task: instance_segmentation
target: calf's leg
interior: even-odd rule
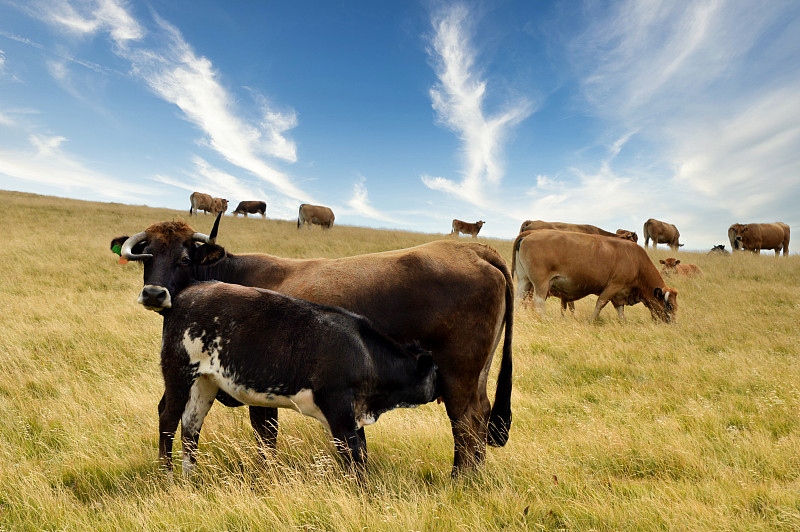
[[[191,388],[181,419],[183,451],[183,477],[189,477],[195,467],[197,447],[200,432],[204,419],[211,407],[217,394],[218,388],[208,377],[202,376],[195,380]]]
[[[256,434],[259,443],[271,450],[275,449],[277,444],[278,426],[278,408],[267,407],[249,406],[249,412],[251,424]]]

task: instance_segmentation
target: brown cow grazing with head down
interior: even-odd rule
[[[232,213],[235,217],[239,214],[243,214],[246,218],[249,214],[261,214],[262,218],[266,218],[266,203],[263,201],[241,201]]]
[[[665,243],[674,251],[685,244],[679,243],[680,233],[675,225],[659,221],[651,218],[646,221],[643,227],[644,243],[646,249],[650,240],[652,240],[654,250],[659,243]]]
[[[436,399],[435,368],[431,354],[414,344],[402,346],[377,331],[367,319],[340,308],[320,305],[267,290],[218,282],[198,283],[183,277],[188,286],[173,285],[170,309],[162,312],[164,319],[161,355],[161,366],[165,384],[165,401],[159,417],[159,454],[162,465],[170,472],[173,437],[180,420],[182,424],[183,474],[188,477],[195,464],[198,439],[204,419],[220,390],[246,405],[291,408],[319,420],[336,441],[346,464],[355,466],[358,475],[365,475],[365,443],[359,435],[359,428],[375,422],[382,413],[398,407],[412,407]],[[224,253],[212,251],[202,259],[209,265],[224,257]]]
[[[309,230],[313,224],[319,225],[324,229],[331,229],[334,223],[335,217],[333,212],[329,207],[307,204],[301,204],[299,208],[297,227],[299,230],[307,222]]]
[[[749,250],[758,255],[762,249],[773,249],[777,257],[783,249],[783,255],[787,256],[789,252],[790,228],[787,224],[779,222],[774,223],[761,223],[741,224],[737,223],[730,226],[728,232],[731,245],[733,250]]]
[[[265,288],[318,303],[339,306],[367,317],[380,330],[402,344],[417,340],[423,348],[430,350],[439,369],[438,380],[452,428],[455,451],[453,472],[474,468],[484,461],[486,443],[499,447],[506,443],[511,420],[510,399],[512,384],[512,335],[514,296],[511,275],[503,258],[493,248],[477,243],[438,241],[406,249],[335,259],[289,259],[268,255],[234,255],[215,244],[216,223],[210,237],[195,232],[183,222],[161,222],[131,237],[117,237],[111,245],[123,243],[121,255],[129,260],[141,260],[144,264],[144,285],[138,301],[147,308],[161,312],[172,307],[172,290],[187,278],[198,281],[215,280],[241,285]],[[277,433],[277,410],[269,407],[250,407],[251,420],[258,435],[266,444],[274,446]],[[487,382],[493,354],[503,336],[502,358],[493,407],[486,394]],[[212,265],[204,264],[204,257],[212,253],[224,255],[222,259]],[[224,394],[216,396],[223,403],[231,406],[241,404]]]
[[[518,274],[517,294],[522,299],[532,291],[533,298],[543,315],[545,298],[549,291],[566,300],[576,300],[591,294],[598,294],[598,299],[591,319],[596,320],[603,307],[611,300],[620,318],[624,320],[624,306],[642,302],[650,311],[653,318],[668,322],[675,321],[677,312],[677,290],[666,286],[661,276],[643,248],[629,241],[579,233],[550,230],[537,230],[517,236],[512,249],[512,270]]]
[[[563,222],[548,222],[540,220],[527,220],[521,225],[520,234],[527,231],[547,229],[599,235],[630,240],[634,242],[638,242],[638,237],[635,232],[619,229],[614,233],[609,232],[590,224],[575,224]]]
[[[662,266],[661,271],[663,274],[670,275],[675,274],[690,277],[698,276],[702,277],[704,275],[701,268],[694,264],[684,264],[678,259],[671,257],[660,261],[659,261]]]
[[[475,223],[469,223],[456,219],[452,220],[452,230],[450,234],[454,234],[457,236],[460,234],[469,234],[475,239],[483,226],[485,222],[483,221],[479,221]]]

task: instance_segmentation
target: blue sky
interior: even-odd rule
[[[114,0],[0,0],[0,189],[189,210],[189,193],[198,190],[236,202],[253,199],[266,200],[270,218],[295,219],[299,202],[329,205],[341,224],[447,233],[453,218],[486,222],[481,235],[511,239],[525,219],[591,223],[612,231],[620,227],[638,231],[650,216],[677,224],[687,249],[705,249],[725,241],[730,223],[785,221],[800,231],[800,3],[795,0],[596,1],[386,2],[153,0],[145,3]]]

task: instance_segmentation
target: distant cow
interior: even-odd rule
[[[313,223],[319,225],[324,229],[329,229],[333,226],[335,217],[333,212],[329,207],[306,204],[301,204],[299,208],[297,227],[299,230],[306,222],[310,230]]]
[[[228,206],[228,200],[221,198],[213,198],[213,203],[212,214],[215,215],[222,213],[224,214],[227,210]]]
[[[461,233],[470,235],[475,239],[485,222],[483,221],[479,221],[475,223],[469,223],[456,219],[452,220],[452,229],[451,234],[455,234],[457,236]]]
[[[243,214],[246,218],[250,212],[250,214],[261,214],[262,218],[266,218],[266,203],[263,201],[241,201],[232,213],[235,217],[239,214]]]
[[[773,249],[777,257],[782,249],[783,255],[787,256],[789,252],[790,228],[787,224],[779,222],[774,223],[767,223],[735,224],[731,225],[728,231],[729,239],[733,250],[749,250],[759,255],[762,249],[768,250]]]
[[[634,232],[622,229],[617,229],[615,233],[618,237],[629,240],[633,241],[634,243],[638,243],[638,235]]]
[[[596,320],[603,307],[611,300],[620,318],[624,320],[624,305],[632,305],[641,302],[649,309],[652,317],[667,322],[675,321],[677,312],[677,290],[666,286],[660,274],[643,249],[634,243],[624,240],[580,233],[551,230],[536,230],[517,236],[512,248],[512,271],[518,274],[517,296],[523,298],[532,291],[533,298],[543,315],[545,298],[549,291],[568,301],[573,301],[591,294],[598,294],[598,299],[591,319]]]
[[[661,273],[669,275],[674,274],[690,277],[699,276],[703,276],[702,268],[694,264],[684,264],[678,259],[671,257],[660,261],[658,261],[662,264]]]
[[[721,245],[716,245],[712,247],[712,249],[707,253],[712,254],[730,254],[730,252],[725,249],[725,245],[723,244],[719,244]]]
[[[680,233],[675,225],[659,221],[651,218],[646,221],[643,227],[644,247],[647,248],[650,240],[653,242],[653,248],[657,248],[657,244],[662,243],[666,244],[674,251],[685,244],[679,243]]]
[[[161,364],[165,385],[165,395],[159,417],[159,457],[162,465],[170,471],[173,439],[179,420],[182,426],[184,476],[189,476],[196,462],[196,450],[203,421],[220,390],[244,404],[257,406],[290,408],[320,421],[336,441],[345,463],[364,467],[366,442],[358,435],[359,428],[375,422],[381,414],[397,407],[410,407],[429,402],[436,398],[435,370],[432,355],[415,344],[402,346],[376,330],[366,318],[337,307],[319,305],[264,289],[214,282],[173,287],[172,308],[164,313]]]
[[[190,209],[190,215],[197,215],[199,210],[203,210],[206,214],[213,211],[214,207],[213,199],[210,195],[198,192],[193,192],[190,196],[190,200],[191,204]]]
[[[548,222],[540,220],[527,220],[521,225],[520,234],[527,231],[547,229],[598,235],[610,237],[620,238],[637,242],[638,238],[635,232],[619,229],[614,233],[609,232],[590,224],[575,224],[563,222]]]

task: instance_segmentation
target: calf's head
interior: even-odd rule
[[[119,254],[126,260],[142,262],[144,271],[143,288],[137,301],[147,309],[159,312],[171,308],[173,298],[183,289],[197,278],[197,268],[215,264],[225,257],[225,249],[215,244],[219,220],[219,215],[216,220],[210,236],[194,231],[183,221],[163,222],[151,225],[146,230],[129,237],[118,237],[112,240],[111,247],[120,246]]]
[[[669,275],[673,273],[677,272],[677,266],[681,261],[672,257],[659,261],[662,266],[662,273]]]

